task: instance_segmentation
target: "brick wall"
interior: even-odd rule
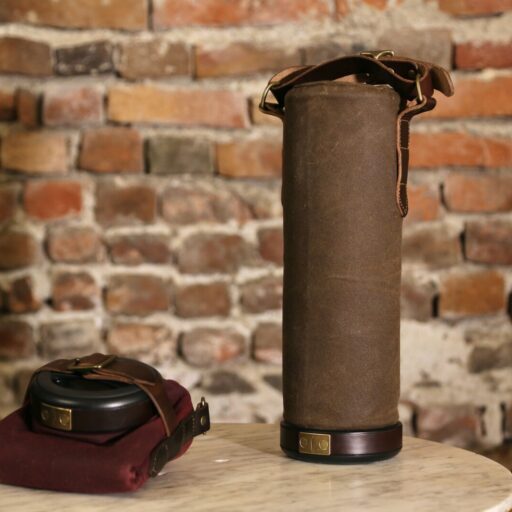
[[[502,414],[512,418],[512,332],[510,314],[512,278],[512,3],[496,0],[119,0],[0,0],[0,116],[1,120],[0,249],[2,316],[0,323],[0,407],[3,415],[18,403],[31,370],[47,359],[100,349],[141,357],[193,388],[194,398],[208,394],[215,420],[276,421],[280,415],[280,323],[282,260],[280,192],[280,124],[256,111],[255,101],[272,71],[303,62],[312,63],[344,53],[386,47],[452,68],[457,94],[413,125],[410,209],[404,231],[402,416],[410,433],[473,447],[502,441]]]

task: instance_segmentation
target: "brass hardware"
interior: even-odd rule
[[[381,59],[380,58],[388,56],[393,57],[396,53],[392,50],[378,50],[376,51],[366,51],[360,52],[360,55],[363,56],[375,58],[377,60]]]
[[[207,420],[206,416],[201,416],[200,420],[200,424],[203,426],[205,426],[207,422]]]
[[[304,432],[299,432],[299,453],[327,456],[331,454],[331,438],[330,434],[324,434]]]
[[[418,103],[422,103],[424,98],[422,93],[420,81],[420,75],[421,74],[417,73],[415,78],[415,82],[417,94]]]
[[[71,431],[72,429],[72,410],[70,409],[57,407],[41,402],[40,405],[40,419],[43,424],[49,427],[60,430]]]
[[[106,357],[103,361],[95,364],[81,363],[81,358],[75,358],[73,363],[70,364],[67,369],[72,371],[79,372],[89,372],[93,370],[101,369],[111,363],[115,359],[116,355],[111,355]]]

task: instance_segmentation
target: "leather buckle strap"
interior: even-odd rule
[[[68,370],[79,373],[102,369],[112,362],[113,362],[116,356],[112,355],[94,354],[85,358],[75,358],[72,363],[68,366]]]

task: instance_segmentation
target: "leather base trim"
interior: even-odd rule
[[[281,448],[289,456],[296,459],[311,462],[335,463],[343,464],[371,462],[388,459],[399,453],[402,447],[402,424],[399,422],[393,425],[379,429],[356,431],[344,431],[311,429],[298,426],[282,421],[281,426]],[[307,438],[309,434],[316,436],[324,442],[329,435],[328,448],[325,448],[325,442],[318,451],[313,447],[300,447],[299,442],[301,435]],[[315,451],[324,453],[310,453]]]

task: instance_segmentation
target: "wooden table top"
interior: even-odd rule
[[[26,489],[0,485],[0,509],[12,512],[48,512],[56,510],[67,512],[107,512],[213,511],[323,511],[342,510],[346,512],[356,511],[431,512],[460,511],[469,512],[476,511],[508,512],[512,507],[512,474],[501,465],[468,451],[414,438],[405,438],[403,451],[394,459],[363,465],[338,465],[307,463],[285,457],[279,447],[278,426],[258,424],[215,424],[206,436],[199,437],[185,456],[167,465],[158,477],[150,480],[137,493],[100,496],[59,493]]]

